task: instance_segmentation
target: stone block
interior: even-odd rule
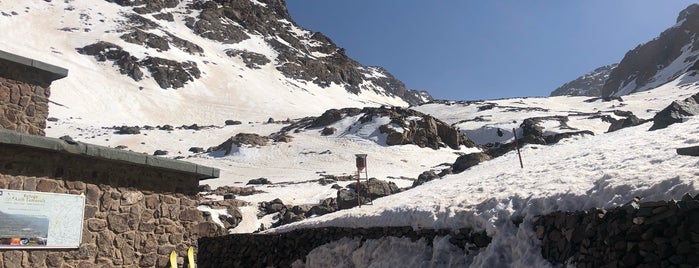
[[[95,206],[99,204],[99,200],[100,196],[102,193],[98,186],[93,184],[87,184],[86,187],[86,203],[90,205],[95,205]]]
[[[105,230],[107,227],[107,221],[102,219],[98,219],[92,218],[91,219],[87,219],[87,225],[89,230],[95,232],[99,232]]]
[[[30,251],[29,254],[29,264],[33,267],[45,267],[46,265],[48,255],[48,251]]]
[[[3,254],[3,258],[4,268],[19,268],[23,267],[22,262],[23,264],[23,252],[21,251],[16,250],[13,250],[9,251],[4,251]]]
[[[46,265],[48,265],[50,267],[60,267],[64,264],[64,260],[61,252],[51,252],[53,253],[49,253],[47,258],[46,259]]]
[[[123,193],[121,197],[122,201],[122,205],[132,205],[137,203],[144,199],[144,197],[143,193],[136,191],[128,191]]]
[[[108,225],[110,230],[114,231],[116,233],[121,233],[129,231],[130,229],[128,225],[128,220],[126,215],[118,214],[112,214],[114,213],[107,215],[107,219]]]
[[[57,181],[48,179],[41,179],[36,186],[36,190],[42,192],[59,192],[59,185]]]

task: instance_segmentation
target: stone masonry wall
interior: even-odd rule
[[[141,167],[124,163],[102,161],[74,155],[45,152],[7,145],[0,145],[0,189],[6,189],[75,194],[85,194],[86,202],[82,240],[79,249],[62,249],[0,250],[0,267],[111,267],[115,266],[146,267],[166,267],[169,254],[174,248],[180,256],[186,256],[187,249],[191,246],[197,247],[197,239],[202,236],[214,235],[220,232],[215,224],[204,220],[202,212],[197,210],[198,199],[185,188],[193,185],[176,186],[183,183],[182,175],[172,171]],[[179,258],[180,264],[185,259]]]
[[[44,130],[46,126],[46,120],[48,116],[48,99],[50,95],[50,91],[48,86],[44,87],[0,77],[0,128],[8,129],[35,135],[45,135]]]
[[[555,264],[571,263],[578,267],[696,267],[699,263],[699,195],[692,197],[686,194],[680,201],[639,202],[635,200],[624,206],[608,210],[602,209],[592,209],[588,211],[558,212],[538,217],[534,222],[538,238],[542,241],[542,256]]]
[[[452,232],[448,230],[434,230],[428,229],[415,231],[410,227],[343,228],[334,227],[326,227],[322,228],[299,229],[284,233],[258,234],[237,234],[215,237],[203,237],[199,239],[198,267],[202,268],[213,267],[289,267],[297,260],[305,261],[305,257],[316,247],[344,238],[377,239],[390,236],[411,238],[413,240],[425,239],[430,246],[435,237],[450,235],[450,242],[464,250],[468,243],[470,250],[477,250],[488,246],[492,239],[484,232],[473,232],[469,229],[463,229]]]

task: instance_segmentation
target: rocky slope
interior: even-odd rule
[[[228,57],[238,57],[245,63],[246,67],[254,69],[270,63],[287,77],[296,80],[311,82],[321,87],[327,87],[333,83],[341,85],[349,92],[356,94],[363,90],[369,90],[401,98],[411,104],[421,103],[421,92],[407,90],[404,84],[381,67],[365,67],[347,56],[344,49],[338,47],[331,39],[319,32],[306,31],[294,23],[287,10],[283,0],[250,1],[246,0],[183,1],[175,0],[166,1],[154,0],[124,1],[109,1],[124,6],[133,7],[134,14],[125,14],[126,24],[119,32],[123,32],[119,36],[123,41],[159,50],[168,50],[173,46],[193,55],[206,53],[201,47],[187,40],[182,39],[160,27],[159,20],[175,21],[171,10],[180,6],[185,14],[184,25],[199,36],[225,44],[235,44],[251,39],[251,35],[260,35],[276,54],[275,58],[252,51],[236,49],[223,49]],[[200,74],[195,63],[149,57],[141,59],[134,58],[120,47],[109,43],[100,42],[80,49],[81,53],[97,56],[98,60],[111,59],[120,67],[120,72],[138,80],[142,79],[142,69],[148,70],[162,88],[178,88],[188,81],[199,78]],[[149,15],[158,20],[148,19]]]
[[[172,0],[100,1],[74,0],[67,1],[0,2],[0,24],[5,30],[0,45],[5,51],[50,63],[69,69],[69,76],[53,84],[51,116],[58,118],[80,118],[93,124],[160,124],[164,123],[189,124],[193,122],[216,124],[229,119],[256,121],[270,118],[298,118],[318,114],[331,108],[377,106],[409,106],[432,100],[427,92],[407,89],[403,83],[381,67],[364,66],[348,57],[344,50],[322,33],[309,31],[297,25],[290,16],[283,0],[254,0]],[[177,116],[179,110],[189,111],[185,116]]]
[[[566,95],[575,96],[590,96],[597,97],[601,96],[601,90],[608,78],[610,73],[616,68],[618,64],[609,64],[611,65],[602,66],[563,85],[553,91],[549,96],[562,96]]]
[[[686,73],[694,75],[699,67],[697,59],[699,55],[699,11],[699,5],[694,4],[679,13],[676,24],[663,32],[656,38],[635,48],[627,53],[617,67],[610,74],[602,89],[602,96],[619,96],[641,91],[649,90],[673,80]]]

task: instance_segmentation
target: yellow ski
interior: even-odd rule
[[[171,268],[178,268],[177,263],[177,253],[173,250],[170,254],[170,262]]]
[[[194,253],[193,247],[189,247],[188,252],[188,256],[189,268],[195,268]]]

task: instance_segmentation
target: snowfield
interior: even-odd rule
[[[699,118],[692,118],[662,130],[648,131],[651,123],[604,134],[609,125],[598,118],[572,117],[570,125],[580,129],[591,126],[596,135],[577,136],[552,145],[526,145],[521,149],[525,168],[520,168],[516,153],[512,152],[466,170],[397,194],[375,200],[373,204],[312,218],[266,231],[283,232],[294,229],[327,226],[348,227],[411,226],[415,228],[453,229],[468,228],[485,231],[494,238],[490,245],[479,252],[465,252],[449,243],[446,237],[430,246],[425,241],[394,238],[388,238],[362,243],[349,239],[334,242],[314,250],[307,258],[308,267],[349,264],[360,267],[396,265],[395,259],[407,266],[460,266],[489,267],[504,266],[545,267],[551,265],[541,257],[539,243],[530,222],[535,216],[561,210],[581,210],[619,206],[638,196],[644,201],[678,199],[685,193],[697,194],[699,158],[676,155],[675,148],[699,145]],[[322,137],[320,128],[291,133],[293,141],[289,143],[275,143],[260,147],[240,147],[232,155],[194,154],[186,151],[191,146],[209,147],[217,145],[236,133],[246,132],[264,135],[277,131],[286,125],[255,122],[234,126],[222,126],[201,130],[145,131],[140,135],[117,135],[95,126],[79,126],[80,120],[61,120],[49,123],[48,136],[59,136],[68,134],[83,141],[110,146],[127,145],[129,149],[149,153],[157,149],[170,150],[172,156],[185,156],[185,160],[222,169],[221,178],[201,181],[214,187],[226,185],[243,185],[250,179],[262,177],[270,179],[274,184],[255,187],[266,193],[237,197],[253,205],[241,208],[245,220],[232,232],[253,232],[261,225],[270,226],[273,214],[257,220],[257,203],[279,198],[286,204],[316,204],[323,199],[335,196],[336,190],[313,181],[326,174],[335,175],[355,174],[354,153],[368,153],[368,176],[395,182],[399,187],[408,187],[421,171],[442,169],[442,163],[453,163],[459,153],[476,152],[474,148],[432,150],[411,145],[387,146],[377,127],[388,122],[379,117],[360,125],[353,116],[330,125],[339,129],[336,134]],[[526,118],[581,113],[608,112],[615,109],[633,112],[642,118],[649,118],[673,101],[699,92],[699,87],[684,77],[654,90],[624,96],[623,100],[584,102],[590,98],[572,97],[524,98],[487,101],[502,106],[537,108],[514,112],[503,111],[501,107],[481,111],[473,110],[479,104],[459,105],[430,104],[413,108],[434,115],[446,122],[454,123],[477,116],[488,115],[489,122],[459,124],[465,134],[494,124],[508,130]],[[545,123],[548,131],[559,131],[555,124]],[[517,227],[511,221],[522,217],[525,221]],[[200,208],[213,213],[226,213],[205,208]]]
[[[232,233],[249,233],[272,225],[274,214],[257,219],[259,203],[279,198],[287,205],[315,204],[337,194],[337,190],[317,182],[324,175],[344,176],[356,174],[355,154],[368,154],[367,170],[370,177],[393,182],[402,188],[410,187],[418,175],[427,170],[439,171],[454,162],[459,155],[478,152],[477,148],[442,149],[436,150],[410,145],[386,146],[386,134],[380,133],[379,126],[392,122],[388,118],[376,117],[365,123],[358,123],[359,116],[347,117],[330,125],[338,130],[335,134],[323,136],[319,127],[289,133],[293,138],[291,142],[270,142],[265,146],[234,146],[231,154],[189,152],[190,147],[210,148],[239,133],[254,133],[265,136],[280,131],[287,123],[267,123],[268,118],[297,120],[309,116],[320,116],[326,109],[388,105],[408,106],[403,100],[375,93],[369,84],[359,95],[350,94],[340,85],[321,88],[312,83],[289,79],[276,70],[273,62],[255,70],[246,68],[241,59],[228,57],[224,51],[231,48],[252,51],[274,59],[276,53],[259,35],[238,44],[225,45],[201,38],[182,26],[182,6],[173,9],[176,23],[162,22],[164,29],[200,45],[206,52],[200,57],[191,57],[202,71],[202,78],[186,84],[184,88],[163,90],[152,80],[136,82],[118,73],[117,68],[78,53],[75,49],[102,40],[115,42],[136,56],[175,56],[183,59],[191,56],[175,48],[164,52],[126,43],[108,33],[130,9],[103,1],[76,0],[49,2],[0,0],[0,8],[11,15],[0,16],[0,49],[70,69],[69,77],[53,82],[49,116],[57,119],[47,123],[46,135],[50,137],[70,136],[78,141],[151,154],[156,150],[168,150],[165,156],[221,169],[221,177],[202,181],[214,188],[221,186],[244,186],[250,179],[267,178],[272,184],[254,186],[264,193],[235,197],[251,204],[240,208],[244,219]],[[521,150],[525,168],[521,168],[515,151],[457,173],[393,195],[375,200],[373,204],[319,216],[264,231],[274,234],[295,229],[329,226],[346,227],[410,226],[416,229],[462,229],[485,230],[493,239],[489,246],[477,252],[465,251],[451,244],[447,237],[435,239],[431,246],[425,241],[391,237],[364,241],[342,239],[314,249],[305,261],[307,267],[550,267],[550,263],[542,258],[531,220],[539,215],[562,210],[581,210],[619,206],[638,196],[643,201],[678,199],[686,193],[698,195],[699,158],[676,155],[676,148],[699,145],[699,118],[692,118],[664,129],[648,132],[651,122],[606,134],[610,124],[599,117],[621,118],[614,111],[629,111],[642,119],[649,119],[672,102],[699,93],[699,77],[681,74],[685,67],[679,60],[698,54],[685,49],[683,56],[656,77],[659,84],[669,79],[674,80],[659,87],[608,101],[579,97],[520,98],[467,102],[432,103],[410,108],[433,116],[456,127],[478,144],[506,143],[513,139],[513,128],[521,136],[520,124],[527,118],[545,117],[540,125],[548,133],[589,130],[595,134],[564,139],[554,145],[525,145]],[[117,135],[112,126],[154,125],[209,125],[201,130],[143,130],[137,135]],[[217,215],[227,211],[201,206],[200,210]],[[378,77],[382,74],[370,66],[366,77]],[[224,120],[242,120],[240,125],[224,126]],[[298,35],[309,35],[307,31],[291,26]],[[343,188],[352,181],[338,181]],[[518,227],[512,220],[525,219]],[[568,119],[566,126],[560,122],[562,116]],[[212,199],[223,199],[219,196],[206,196]],[[400,132],[400,126],[390,126]],[[32,29],[51,29],[45,32]]]

